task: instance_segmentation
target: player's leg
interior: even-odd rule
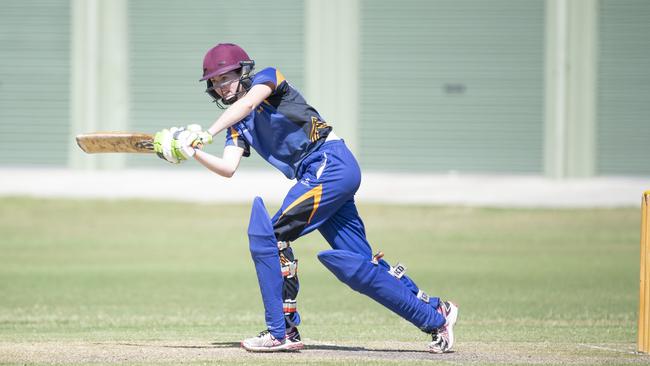
[[[333,249],[340,249],[349,251],[360,254],[370,260],[372,257],[372,250],[370,245],[367,240],[364,223],[359,215],[353,200],[350,199],[333,215],[324,224],[319,227],[319,231],[328,242]],[[434,308],[439,307],[439,298],[435,297],[430,297],[418,287],[412,279],[406,275],[402,275],[399,280],[414,293],[413,294],[425,302],[430,304]],[[378,264],[388,271],[392,268],[389,263],[380,257],[378,260]]]
[[[339,210],[320,226],[319,230],[334,250],[320,253],[319,258],[340,280],[356,290],[374,299],[426,332],[432,334],[434,341],[430,345],[431,352],[445,352],[450,350],[453,345],[453,326],[456,320],[458,311],[454,304],[424,294],[410,278],[404,274],[399,265],[393,268],[384,260],[373,256],[365,234],[365,228],[352,199],[349,199]]]
[[[299,287],[299,280],[296,274],[297,261],[294,257],[291,243],[300,237],[305,235],[317,228],[339,210],[342,205],[354,195],[360,183],[360,175],[356,161],[350,156],[345,156],[348,150],[342,142],[328,146],[312,156],[305,162],[306,168],[299,182],[292,187],[285,198],[281,207],[272,219],[274,230],[280,250],[280,258],[283,268],[284,284],[283,288],[285,320],[288,333],[297,333],[296,326],[300,324],[300,316],[297,310],[297,298]]]
[[[249,236],[251,251],[256,268],[265,308],[266,321],[269,334],[264,333],[257,337],[246,340],[241,344],[248,350],[258,350],[268,344],[264,337],[300,342],[299,335],[296,327],[300,322],[296,299],[299,288],[298,277],[296,273],[297,263],[291,247],[291,242],[315,229],[324,222],[333,214],[356,192],[360,182],[360,174],[355,159],[337,154],[349,152],[342,142],[322,146],[318,153],[313,153],[304,164],[306,168],[299,181],[289,191],[280,209],[270,221],[265,211],[254,205],[254,211],[258,210],[264,214],[252,214],[249,229]],[[265,350],[278,350],[275,344]],[[250,346],[262,343],[260,347]],[[258,235],[261,230],[264,235]]]
[[[250,351],[279,351],[289,343],[296,348],[302,344],[297,328],[300,323],[300,316],[297,310],[297,298],[299,287],[297,271],[297,261],[294,256],[290,243],[301,235],[316,227],[316,223],[324,221],[323,217],[329,209],[329,199],[322,200],[322,186],[310,187],[298,183],[292,187],[283,206],[276,217],[270,219],[259,198],[254,203],[249,226],[249,238],[251,254],[255,265],[259,284],[265,309],[265,320],[268,328],[258,336],[244,340],[241,346]]]
[[[266,352],[300,349],[304,344],[298,339],[287,337],[283,309],[283,279],[278,246],[270,218],[261,199],[257,197],[254,201],[249,224],[248,232],[251,255],[255,266],[261,293],[265,309],[265,317],[267,328],[256,337],[249,338],[242,341],[241,346],[249,351]]]

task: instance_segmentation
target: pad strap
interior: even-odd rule
[[[428,294],[427,294],[421,290],[419,290],[417,294],[417,298],[421,300],[426,303],[428,303],[430,302],[430,298]]]
[[[295,313],[297,310],[297,300],[285,299],[283,303],[283,310],[285,314],[288,313]]]
[[[396,265],[390,268],[389,273],[396,278],[399,279],[406,273],[406,266],[400,263],[397,263]]]

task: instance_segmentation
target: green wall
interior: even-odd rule
[[[429,0],[358,0],[358,81],[351,77],[349,83],[358,83],[358,122],[346,121],[364,170],[431,172],[543,173],[552,148],[544,145],[545,81],[553,76],[545,68],[545,37],[556,34],[545,28],[545,11],[551,0]],[[160,128],[191,123],[210,124],[221,113],[204,92],[205,86],[199,82],[203,54],[216,43],[228,41],[241,44],[257,62],[257,67],[277,66],[297,88],[305,92],[307,80],[323,80],[318,68],[305,71],[310,57],[318,56],[326,66],[340,59],[339,54],[315,52],[313,43],[306,47],[306,29],[319,17],[300,0],[219,2],[204,0],[187,2],[173,1],[129,0],[126,12],[128,41],[128,129],[154,132]],[[4,0],[0,13],[0,166],[68,166],[71,142],[71,0]],[[595,175],[649,175],[650,128],[650,2],[643,0],[599,0],[593,7],[598,10],[596,33],[597,44],[595,132],[581,134],[578,122],[567,117],[568,129],[578,134],[568,141],[570,151],[579,142],[594,147]],[[126,156],[126,167],[160,167],[160,163],[149,156]],[[336,27],[338,19],[331,14],[318,37],[328,37],[326,27]],[[255,156],[243,162],[243,168],[268,166]],[[327,93],[322,104],[330,107],[343,103]],[[209,149],[217,154],[222,149],[222,136]],[[339,42],[341,35],[333,31],[327,40]],[[336,88],[345,88],[347,83],[336,82]],[[353,26],[356,15],[344,24]],[[340,11],[345,11],[345,2],[339,2]]]
[[[650,1],[640,0],[615,1],[611,0],[601,0],[599,25],[600,51],[598,81],[597,173],[603,175],[650,175]]]
[[[367,0],[362,2],[361,17],[361,121],[359,138],[363,168],[435,172],[453,171],[472,172],[541,172],[543,160],[543,71],[544,1],[381,1]]]
[[[69,142],[69,113],[70,15],[69,0],[3,1],[0,7],[0,166],[24,165],[62,166],[66,165]]]

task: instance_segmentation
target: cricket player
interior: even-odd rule
[[[257,336],[242,341],[242,347],[252,352],[269,352],[301,349],[303,345],[298,330],[301,321],[296,300],[299,289],[296,260],[292,247],[295,240],[317,229],[333,249],[318,253],[318,258],[338,279],[357,291],[370,297],[432,336],[427,349],[434,353],[450,352],[454,343],[453,328],[458,315],[458,307],[451,302],[428,296],[405,273],[405,267],[401,265],[392,266],[382,258],[383,254],[373,255],[365,234],[364,225],[356,209],[354,197],[361,180],[359,165],[343,140],[334,133],[332,127],[285,78],[279,69],[268,67],[254,73],[254,62],[242,48],[234,44],[222,43],[209,50],[203,60],[203,80],[207,85],[207,92],[224,112],[207,130],[202,131],[196,125],[162,130],[156,134],[154,144],[158,156],[174,164],[192,158],[210,170],[224,177],[231,177],[237,169],[242,158],[250,155],[252,149],[296,184],[288,192],[279,211],[270,218],[259,196],[254,201],[248,230],[250,253],[255,266],[265,311],[266,329]],[[199,147],[211,142],[213,136],[225,129],[226,135],[222,158],[205,152]]]

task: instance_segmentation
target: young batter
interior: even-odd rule
[[[266,352],[301,349],[303,345],[297,327],[301,320],[295,304],[300,284],[296,273],[297,263],[290,243],[317,228],[333,249],[318,253],[319,260],[340,280],[355,290],[374,299],[433,337],[428,349],[435,353],[449,352],[454,344],[453,328],[459,309],[452,303],[428,296],[405,274],[403,266],[392,267],[378,255],[373,256],[365,234],[364,226],[355,206],[354,196],[360,184],[361,176],[357,161],[342,139],[335,135],[332,128],[286,79],[279,70],[270,67],[253,74],[254,63],[241,47],[226,42],[208,50],[203,62],[203,80],[207,83],[207,92],[220,107],[229,106],[205,132],[195,125],[187,128],[174,128],[157,132],[154,145],[158,156],[174,164],[192,157],[207,168],[223,177],[231,177],[237,169],[242,157],[249,156],[251,147],[263,158],[279,170],[289,179],[296,179],[296,183],[289,191],[279,211],[270,219],[260,197],[255,199],[248,231],[252,258],[255,264],[264,305],[267,329],[255,337],[243,340],[242,345],[246,350]],[[212,136],[226,129],[225,147],[221,158],[202,151],[199,147],[212,141]]]

